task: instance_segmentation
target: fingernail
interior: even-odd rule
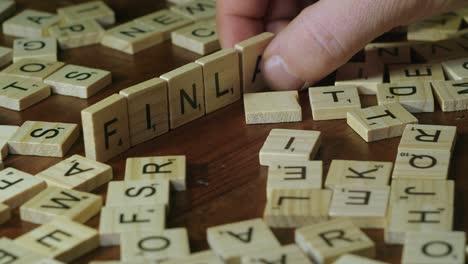
[[[273,90],[292,90],[299,89],[304,86],[305,82],[292,73],[282,57],[277,55],[275,55],[268,58],[264,63],[263,68],[265,81],[267,82],[269,88]]]

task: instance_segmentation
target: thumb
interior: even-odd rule
[[[262,69],[265,78],[270,88],[275,90],[298,89],[304,86],[318,81],[346,62],[369,42],[385,32],[396,26],[409,23],[420,18],[433,15],[437,12],[446,11],[457,4],[466,0],[430,0],[424,1],[410,0],[322,0],[305,9],[283,30],[275,37],[265,51]]]

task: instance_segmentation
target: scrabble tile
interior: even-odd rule
[[[298,91],[281,91],[278,92],[248,93],[244,95],[244,107],[246,124],[282,123],[283,122],[297,122],[302,121],[302,110],[298,100]]]
[[[40,178],[46,181],[49,186],[55,186],[67,189],[74,189],[79,191],[90,192],[96,189],[102,185],[108,182],[113,178],[112,167],[106,164],[89,159],[79,155],[74,155],[61,161],[45,170],[36,174],[36,177]]]
[[[1,1],[0,2],[0,22],[2,22],[8,18],[15,13],[16,7],[16,2],[13,0],[3,0]]]
[[[170,128],[174,129],[182,125],[201,117],[205,114],[204,92],[204,88],[202,67],[195,63],[190,63],[171,71],[160,76],[160,78],[167,81],[168,87],[169,108]]]
[[[454,181],[450,180],[438,180],[436,181],[432,180],[410,179],[395,179],[392,181],[390,201],[392,205],[400,203],[406,203],[415,201],[426,202],[442,202],[451,205],[454,203]]]
[[[284,246],[274,251],[266,252],[257,252],[257,253],[242,257],[242,264],[255,264],[268,263],[297,264],[308,264],[312,263],[304,254],[295,244],[289,244],[291,245]]]
[[[19,126],[0,125],[0,161],[4,160],[7,156],[9,151],[8,150],[8,141],[17,131],[19,127]]]
[[[70,96],[73,96],[81,98],[88,98],[101,90],[107,86],[112,82],[111,72],[104,70],[68,64],[46,78],[43,82],[50,85],[53,93]]]
[[[390,64],[407,63],[405,64],[411,63],[411,55],[409,46],[400,46],[390,42],[388,43],[370,43],[365,46],[365,58],[366,62],[380,62],[384,64]]]
[[[367,142],[371,142],[379,140],[401,136],[406,125],[411,124],[418,123],[418,120],[410,113],[398,103],[370,107],[359,110],[354,110],[347,113],[347,124]]]
[[[345,254],[338,258],[334,263],[335,264],[388,264],[383,262],[367,258],[364,258],[362,257],[349,254]]]
[[[441,64],[400,64],[398,65],[389,65],[389,70],[390,82],[393,83],[408,82],[421,81],[425,82],[427,81],[446,80],[442,69]]]
[[[14,243],[27,248],[43,256],[54,258],[61,261],[68,262],[76,259],[97,248],[99,244],[98,238],[96,230],[86,226],[64,218],[60,218],[38,227],[27,233],[26,233],[15,239]]]
[[[207,228],[207,237],[208,243],[212,250],[218,255],[227,263],[240,263],[242,256],[257,252],[276,250],[280,249],[280,244],[273,233],[261,219],[254,219],[211,227]]]
[[[11,137],[8,143],[9,145],[9,150],[10,154],[28,155],[54,157],[62,157],[66,154],[78,137],[80,133],[78,125],[69,123],[44,122],[40,121],[27,121],[22,124],[13,137]]]
[[[415,52],[418,55],[423,59],[428,62],[439,62],[452,59],[456,59],[462,57],[466,57],[468,54],[468,52],[455,41],[450,39],[451,40],[446,40],[435,42],[430,42],[420,43],[410,46]]]
[[[351,110],[360,109],[361,105],[359,95],[356,87],[351,85],[344,85],[340,86],[314,87],[309,88],[309,100],[311,105],[313,120],[346,119],[346,113]]]
[[[84,223],[97,214],[98,214],[102,206],[102,200],[101,196],[90,193],[82,192],[73,190],[69,190],[57,187],[47,187],[47,188],[31,199],[20,207],[20,217],[22,221],[38,224],[44,224],[58,218],[66,218],[80,223]]]
[[[82,125],[86,157],[97,161],[104,162],[125,151],[130,147],[128,115],[126,97],[117,94],[114,94],[81,111]]]
[[[164,179],[169,180],[174,189],[178,191],[186,190],[186,157],[181,155],[177,156],[159,156],[135,158],[128,158],[126,162],[125,175],[125,181],[134,180],[143,180]]]
[[[18,37],[33,38],[46,37],[48,34],[48,28],[56,24],[60,21],[60,17],[54,14],[46,12],[29,9],[26,9],[21,12],[13,17],[7,20],[3,24],[3,34]]]
[[[13,47],[13,62],[15,63],[23,59],[39,59],[45,61],[57,62],[57,39],[49,37],[46,38],[38,38],[18,39],[14,40]]]
[[[336,187],[334,191],[330,207],[329,214],[332,218],[347,218],[353,222],[357,226],[361,228],[384,228],[386,225],[386,215],[389,197],[390,189],[388,186],[382,187],[348,186],[344,186],[340,187]]]
[[[136,24],[141,24],[148,27],[152,28],[156,32],[162,35],[162,40],[167,40],[171,38],[171,32],[175,31],[194,22],[190,19],[185,17],[185,16],[167,9],[162,9],[139,18],[135,19]]]
[[[13,52],[11,48],[5,47],[1,47],[0,45],[0,67],[3,67],[11,63],[12,61],[13,56]],[[3,2],[1,0],[0,2],[0,7]]]
[[[211,113],[225,106],[240,100],[241,94],[240,72],[238,67],[233,67],[233,65],[239,65],[239,58],[237,52],[233,49],[225,49],[210,55],[200,58],[195,62],[202,66],[204,83],[205,105],[206,114]]]
[[[322,161],[283,161],[276,164],[272,164],[268,169],[267,190],[267,197],[271,197],[272,190],[298,190],[321,189],[322,185],[322,174],[323,168]]]
[[[46,61],[39,59],[31,59],[23,59],[11,65],[2,71],[0,75],[7,76],[18,77],[30,79],[34,81],[42,81],[50,75],[65,65],[65,63],[56,61],[57,62],[52,62]]]
[[[153,78],[120,91],[119,94],[125,96],[127,99],[130,136],[130,141],[131,147],[141,143],[168,132],[169,130],[169,118],[167,92],[167,84],[164,80],[157,78]]]
[[[412,124],[406,126],[399,144],[398,149],[403,150],[411,150],[415,149],[420,150],[427,150],[431,152],[435,151],[439,151],[452,152],[455,145],[457,127],[455,126],[426,125],[418,124],[414,125]]]
[[[465,58],[460,58],[446,61],[442,62],[443,69],[450,80],[460,80],[467,79],[468,77],[468,57],[463,57]]]
[[[1,256],[2,263],[8,264],[6,263],[23,264],[32,263],[37,264],[41,262],[37,260],[40,260],[44,258],[43,256],[27,248],[14,243],[14,240],[10,239],[6,237],[2,237],[0,240],[0,252],[2,252],[2,258]]]
[[[305,130],[279,129],[272,129],[269,134],[260,151],[259,155],[260,165],[267,166],[285,161],[307,161],[313,158],[319,149],[321,141],[321,132],[317,131]]]
[[[51,95],[51,87],[39,81],[35,81],[19,77],[5,76],[0,76],[0,106],[6,108],[17,111],[21,111],[45,99]]]
[[[435,96],[440,106],[442,111],[447,112],[467,110],[468,108],[468,79],[465,79],[457,81],[436,81],[432,82],[432,88],[433,86]]]
[[[220,44],[218,37],[216,28],[216,24],[214,20],[210,20],[208,21],[204,21],[198,22],[192,25],[184,27],[175,31],[171,33],[172,44],[179,47],[189,50],[196,53],[200,55],[204,55],[212,53],[221,49]],[[238,60],[237,53],[236,55]]]
[[[168,259],[184,257],[190,255],[190,250],[187,231],[185,228],[174,228],[158,231],[129,232],[122,234],[122,240],[120,248],[121,250],[121,259],[124,261],[163,261]]]
[[[359,94],[376,94],[377,85],[383,83],[383,78],[384,68],[383,64],[377,62],[361,63],[353,62],[349,62],[337,69],[336,75],[335,86],[348,85],[353,85],[357,87]]]
[[[165,179],[154,179],[150,180],[142,180],[120,181],[109,181],[106,198],[106,207],[132,206],[145,205],[161,204],[169,206],[170,199],[170,190],[169,181]]]
[[[425,179],[440,180],[447,179],[450,163],[450,153],[430,150],[408,149],[400,149],[398,151],[392,176],[393,179],[401,178],[414,179]]]
[[[374,161],[337,160],[332,160],[328,172],[325,183],[326,188],[334,189],[338,186],[345,186],[349,187],[354,186],[375,187],[375,188],[388,186],[393,166],[392,162]]]
[[[268,200],[265,208],[263,217],[268,226],[272,227],[281,228],[299,227],[316,223],[328,220],[328,211],[329,211],[332,194],[332,190],[308,189],[290,189],[286,190],[273,190]]]
[[[147,205],[119,207],[103,207],[101,211],[100,218],[99,234],[100,238],[100,245],[104,246],[121,245],[121,234],[126,232],[147,231],[147,232],[154,231],[162,231],[165,227],[165,206],[160,204],[155,204],[153,205]]]
[[[56,38],[61,49],[67,49],[74,48],[96,44],[100,43],[106,31],[101,27],[99,23],[94,20],[87,20],[83,21],[63,23],[59,25],[53,26],[49,28],[49,36]]]
[[[436,41],[445,39],[449,38],[450,34],[455,33],[461,25],[462,18],[454,14],[442,14],[442,15],[426,19],[412,24],[408,26],[407,39],[411,41],[415,40],[424,41]]]
[[[243,93],[250,93],[259,92],[265,89],[266,85],[261,69],[261,62],[264,50],[274,37],[274,34],[269,32],[265,32],[258,35],[240,42],[235,45],[236,50],[239,52],[240,61],[242,77],[242,81]]]
[[[437,263],[456,264],[465,264],[465,242],[466,244],[465,232],[456,231],[458,232],[447,232],[409,233],[405,241],[402,258],[402,264],[433,264]]]
[[[432,90],[430,83],[418,82],[405,82],[403,83],[391,83],[379,84],[377,90],[377,99],[379,105],[386,105],[394,103],[399,103],[407,110],[412,113],[429,112],[434,112],[434,100]]]
[[[363,232],[349,220],[337,219],[303,227],[295,230],[295,242],[305,253],[317,263],[331,263],[341,255],[349,253],[372,258],[375,256],[375,243]]]
[[[192,20],[201,20],[215,17],[216,13],[216,3],[211,1],[203,0],[194,0],[184,4],[172,6],[170,9],[174,12],[181,14]]]
[[[69,6],[57,9],[58,15],[62,17],[69,22],[73,22],[93,19],[105,26],[113,25],[115,22],[115,15],[112,9],[111,9],[102,1],[91,1],[83,3]]]
[[[0,224],[2,224],[8,221],[11,217],[11,211],[10,207],[2,203],[0,203]]]
[[[13,209],[21,205],[27,201],[46,188],[46,184],[44,181],[29,174],[10,167],[0,171],[0,180],[2,184],[0,188],[2,191],[0,194],[0,202],[8,206]]]
[[[166,261],[165,260],[164,264],[192,264],[196,263],[203,264],[222,264],[224,263],[214,252],[210,250],[205,250],[207,251],[203,251],[195,253],[194,253],[187,257],[183,257]]]
[[[141,25],[133,21],[125,23],[111,29],[107,30],[102,39],[101,44],[107,47],[121,51],[128,54],[134,54],[151,47],[164,41],[163,35],[158,32],[154,31],[151,27]]]

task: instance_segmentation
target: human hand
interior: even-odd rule
[[[408,24],[414,21],[462,7],[467,5],[467,0],[322,0],[318,1],[296,0],[217,0],[217,18],[218,32],[223,48],[232,47],[237,43],[245,39],[266,31],[272,32],[277,34],[264,52],[262,66],[262,72],[270,88],[275,90],[298,89],[306,85],[315,83],[345,63],[356,53],[368,43],[383,33],[395,27]]]

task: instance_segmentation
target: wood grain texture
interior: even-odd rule
[[[400,139],[396,138],[366,144],[343,120],[327,121],[313,121],[307,94],[300,93],[300,102],[303,109],[303,121],[298,123],[245,126],[243,108],[240,101],[133,148],[106,162],[113,167],[115,180],[123,180],[126,157],[174,155],[187,155],[187,191],[171,193],[171,211],[167,219],[167,227],[187,227],[192,253],[208,249],[205,231],[208,227],[262,216],[266,200],[267,168],[258,165],[258,153],[271,128],[305,129],[322,131],[322,145],[315,159],[324,160],[324,174],[328,171],[332,159],[394,161]],[[114,79],[112,84],[87,100],[58,95],[54,95],[22,112],[0,109],[0,123],[10,125],[20,125],[27,120],[74,123],[80,124],[80,111],[90,105],[125,88],[160,75],[199,58],[196,54],[174,46],[168,41],[132,56],[98,45],[82,47],[58,52],[60,60],[73,64],[112,71]],[[468,210],[464,209],[464,204],[468,204],[468,180],[466,176],[468,152],[468,132],[467,111],[442,113],[437,105],[435,113],[414,114],[422,124],[452,125],[458,127],[458,140],[455,146],[449,178],[456,181],[455,229],[468,231]],[[117,14],[119,24],[153,12],[165,7],[163,1],[144,0],[136,1],[106,1]],[[11,166],[35,175],[62,160],[57,158],[10,155],[5,161],[6,166]],[[376,242],[377,258],[388,263],[400,263],[402,247],[383,244],[383,230],[365,229],[365,233]],[[1,226],[0,235],[14,238],[36,227],[36,225],[20,221],[17,210],[13,210],[13,218]],[[87,263],[93,260],[117,260],[120,256],[119,247],[101,247],[84,256],[75,263]],[[51,12],[66,5],[63,1],[53,0],[45,1],[17,0],[18,9],[31,8]],[[294,242],[294,231],[290,229],[275,229],[274,233],[283,245]],[[68,155],[78,154],[85,155],[82,138],[71,149]],[[377,104],[374,96],[362,96],[361,101],[364,108]],[[0,37],[2,46],[12,46],[13,37]],[[99,224],[99,217],[94,217],[85,224],[96,228]],[[93,192],[106,195],[107,187],[103,186]],[[333,80],[329,78],[321,85],[333,85]],[[386,40],[402,40],[389,35]]]

